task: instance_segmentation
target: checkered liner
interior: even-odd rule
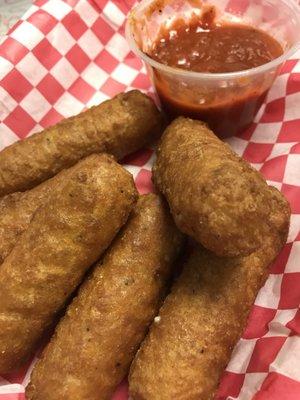
[[[151,92],[150,83],[141,62],[129,51],[124,35],[124,23],[126,14],[135,0],[66,0],[38,0],[4,38],[0,47],[0,148],[4,147],[66,117],[79,112],[86,107],[96,104],[124,90],[135,88]],[[259,294],[253,307],[247,327],[235,350],[220,387],[218,400],[231,398],[243,400],[295,400],[300,398],[300,231],[300,98],[300,63],[298,54],[286,63],[269,94],[267,101],[258,114],[251,128],[238,137],[231,138],[229,142],[233,149],[263,173],[270,183],[280,189],[290,202],[293,214],[288,242],[272,267],[266,284]],[[153,159],[153,151],[149,149],[140,152],[126,160],[126,165],[133,174],[140,193],[152,191],[150,176]],[[0,400],[11,400],[24,399],[24,387],[28,381],[32,363],[17,373],[0,378]],[[126,384],[122,384],[113,400],[127,400]],[[235,7],[240,0],[230,0],[230,6]]]

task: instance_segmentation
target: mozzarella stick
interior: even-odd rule
[[[89,156],[68,169],[62,171],[50,179],[44,182],[32,189],[24,192],[18,192],[12,193],[0,198],[0,265],[13,248],[20,236],[27,228],[35,211],[46,202],[51,194],[61,189],[65,184],[70,174],[74,174],[76,169],[87,170],[87,172],[94,161],[94,156]]]
[[[90,158],[89,165],[79,169],[69,178],[61,191],[50,196],[49,201],[39,208],[34,215],[27,230],[23,233],[13,249],[0,267],[0,373],[6,373],[16,369],[32,355],[40,338],[47,328],[52,325],[56,316],[81,281],[85,272],[99,257],[108,246],[120,228],[126,221],[136,199],[136,191],[131,175],[107,155],[95,155]]]
[[[241,335],[244,328],[251,307],[260,288],[267,277],[269,264],[273,261],[283,245],[283,240],[269,237],[262,248],[257,252],[243,258],[220,258],[203,248],[194,251],[185,266],[183,272],[162,307],[156,320],[151,327],[149,333],[137,354],[131,368],[129,379],[130,393],[132,400],[212,400],[217,390],[221,376],[230,359],[233,348]]]
[[[111,154],[120,159],[142,147],[160,134],[162,127],[162,116],[150,98],[135,89],[134,91],[117,95],[116,97],[90,109],[76,116],[67,119],[39,133],[35,134],[4,149],[0,154],[0,196],[17,191],[23,191],[31,188],[51,177],[63,169],[72,166],[80,159],[94,153],[104,152]]]
[[[23,197],[23,193],[17,192],[6,196],[0,199],[0,265],[6,257],[10,252],[14,246],[19,236],[24,230],[28,225],[33,213],[31,209],[32,208],[30,202],[27,207],[20,214],[18,205],[21,203]]]
[[[208,249],[220,256],[231,257],[248,255],[257,250],[262,246],[266,236],[275,234],[279,231],[285,234],[288,228],[288,204],[285,198],[276,188],[268,186],[262,175],[232,151],[229,146],[216,137],[203,122],[181,117],[172,122],[163,135],[157,154],[157,160],[153,170],[154,181],[156,186],[166,197],[176,224],[185,233],[191,236],[198,242]]]
[[[116,386],[127,374],[131,361],[146,333],[148,326],[157,312],[171,274],[172,265],[182,245],[182,237],[175,226],[165,206],[157,195],[149,194],[140,198],[127,224],[117,237],[101,262],[97,264],[91,276],[82,286],[77,297],[73,301],[57,328],[53,338],[33,370],[30,383],[26,390],[27,400],[55,400],[59,399],[70,400],[110,400]]]

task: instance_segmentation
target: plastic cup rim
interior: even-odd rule
[[[131,27],[131,17],[133,13],[152,3],[154,0],[143,0],[130,12],[127,18],[125,29],[125,34],[130,47],[133,52],[142,59],[145,63],[150,65],[154,68],[170,74],[181,76],[187,78],[211,80],[222,80],[248,77],[253,75],[260,74],[267,72],[268,70],[275,69],[291,57],[296,51],[300,49],[300,40],[294,44],[291,48],[286,51],[280,56],[260,66],[240,71],[220,73],[213,73],[197,72],[168,66],[153,59],[143,52],[138,46],[132,34]],[[294,14],[299,22],[299,29],[300,27],[300,6],[293,0],[278,0],[294,10]]]

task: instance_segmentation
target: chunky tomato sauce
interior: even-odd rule
[[[266,33],[250,26],[245,25],[228,23],[220,25],[214,23],[214,11],[212,7],[200,20],[192,21],[188,26],[181,20],[170,29],[162,32],[148,55],[155,60],[166,65],[196,72],[215,73],[229,73],[254,68],[266,63],[280,56],[283,52],[282,46],[273,38]],[[264,99],[269,87],[258,80],[250,83],[251,89],[239,88],[233,85],[232,90],[222,86],[222,81],[219,87],[199,87],[199,82],[184,84],[173,82],[158,70],[155,70],[154,79],[157,91],[164,109],[172,118],[178,115],[183,115],[205,120],[220,136],[230,136],[245,128],[253,119]]]

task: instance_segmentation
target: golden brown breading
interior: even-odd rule
[[[32,208],[34,208],[34,204],[28,203],[28,207],[25,206],[24,210],[19,208],[19,204],[20,204],[23,198],[24,193],[20,192],[16,192],[8,195],[0,199],[0,265],[12,249],[21,233],[25,230],[29,223],[35,209],[32,212]]]
[[[137,354],[132,365],[129,378],[130,393],[132,400],[212,400],[217,389],[220,378],[229,360],[233,348],[245,327],[247,316],[259,289],[264,282],[268,272],[268,266],[277,255],[285,241],[283,237],[269,237],[261,250],[243,258],[220,258],[202,247],[196,248],[185,265],[183,272],[160,310],[158,320],[152,324],[149,333]]]
[[[205,247],[220,256],[228,257],[248,255],[262,246],[266,236],[280,232],[284,235],[288,230],[287,216],[289,212],[287,202],[281,193],[273,187],[267,185],[261,174],[234,153],[229,146],[217,138],[202,122],[180,117],[175,120],[166,130],[162,138],[157,155],[157,161],[153,169],[154,181],[159,190],[164,194],[168,201],[172,214],[179,229],[191,236]]]
[[[12,249],[16,243],[19,237],[27,228],[35,211],[48,200],[49,196],[64,186],[69,174],[73,174],[75,170],[79,168],[82,170],[88,168],[94,156],[89,156],[68,169],[62,171],[56,175],[32,189],[24,192],[18,192],[12,193],[0,198],[0,265]]]
[[[142,147],[160,134],[162,127],[162,119],[161,115],[150,98],[136,90],[115,97],[74,117],[69,118],[39,133],[35,134],[4,149],[0,154],[0,196],[10,193],[29,189],[51,177],[63,169],[73,165],[80,159],[93,153],[104,152],[114,155],[118,160]]]
[[[95,268],[93,273],[81,288],[77,297],[69,307],[66,314],[57,327],[56,332],[33,371],[30,384],[26,390],[27,399],[34,400],[110,400],[116,386],[127,374],[130,364],[138,348],[146,333],[148,326],[157,312],[172,270],[172,265],[181,247],[182,237],[175,226],[165,206],[157,195],[149,194],[140,198],[128,222],[107,252],[105,257]]]
[[[86,271],[99,257],[125,222],[136,200],[136,191],[131,175],[108,155],[92,155],[89,160],[89,166],[75,171],[69,178],[61,191],[51,196],[48,202],[36,211],[27,229],[22,235],[13,249],[0,267],[0,374],[16,369],[32,354],[39,339],[45,330],[52,324],[57,313],[64,305],[69,296],[77,287]]]

